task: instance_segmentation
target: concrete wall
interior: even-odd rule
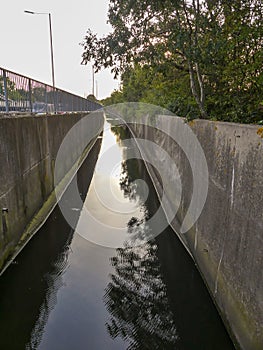
[[[245,350],[263,349],[263,137],[263,128],[256,126],[197,120],[188,124],[196,135],[203,149],[207,162],[209,174],[208,194],[202,214],[192,228],[186,234],[180,234],[180,228],[190,203],[193,189],[193,176],[189,162],[184,152],[177,143],[159,130],[143,125],[137,120],[137,125],[133,123],[132,128],[136,137],[149,139],[157,143],[168,152],[175,162],[179,171],[183,189],[180,206],[176,218],[172,221],[172,226],[191,253],[212,295],[236,345]],[[169,172],[168,166],[162,163],[162,159],[151,151],[152,163],[158,167],[147,166],[151,176],[160,195],[162,186],[156,168],[167,167],[167,181],[173,186],[173,177]],[[168,117],[160,116],[156,125],[165,125]],[[167,193],[172,206],[177,200]],[[181,119],[175,117],[175,126],[182,123]]]
[[[89,128],[94,134],[95,139],[103,124],[103,118],[101,114],[95,115],[93,113],[85,119],[86,114],[77,114],[42,116],[21,115],[19,116],[1,116],[0,119],[0,271],[7,259],[13,256],[22,243],[21,238],[25,229],[30,223],[32,219],[48,200],[50,202],[47,208],[47,212],[55,203],[57,196],[49,197],[54,189],[54,168],[56,156],[61,143],[69,130],[79,121],[88,120]],[[82,138],[82,142],[76,142],[77,147],[69,147],[67,159],[61,166],[59,181],[63,179],[70,171],[74,163],[78,161],[83,150],[83,144],[85,144],[85,135],[76,134],[76,141]],[[9,212],[3,212],[2,208],[7,208]],[[28,235],[22,239],[29,239]],[[48,212],[42,214],[44,217]]]

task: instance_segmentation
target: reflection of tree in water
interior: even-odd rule
[[[122,162],[121,166],[122,170],[120,175],[119,182],[121,189],[123,192],[125,197],[131,200],[138,200],[140,196],[138,193],[137,183],[133,181],[141,177],[138,175],[140,174],[139,170],[138,159],[136,159],[136,155],[133,149],[121,148],[123,153],[123,159],[127,159]],[[117,143],[122,144],[122,141],[129,139],[131,135],[127,127],[123,126],[111,126],[111,130],[116,137]],[[132,157],[135,156],[135,158]]]
[[[128,166],[131,161],[133,160],[129,160],[128,161],[124,161],[121,165],[122,169],[119,181],[120,187],[123,192],[125,197],[129,198],[131,200],[136,200],[137,198],[137,186],[135,182],[134,183],[134,178],[136,178],[136,174],[134,174],[134,176],[131,176],[131,172],[136,173],[136,164],[134,161],[133,164],[135,167],[129,167],[130,169],[128,170]]]
[[[111,130],[114,134],[118,143],[122,140],[129,138],[130,133],[126,125],[122,124],[122,123],[120,120],[116,119],[112,119],[109,121],[111,124]]]
[[[156,253],[157,246],[151,242],[134,248],[121,248],[117,249],[117,255],[111,259],[111,263],[116,272],[111,275],[111,281],[106,288],[105,297],[104,296],[107,309],[111,315],[110,321],[107,324],[107,330],[112,338],[121,337],[129,343],[128,349],[173,349],[178,338],[172,312],[170,311],[169,304],[166,293],[166,288],[162,280],[159,263]]]
[[[127,174],[127,166],[125,162],[122,162],[122,170],[119,181],[121,189],[122,189],[125,197],[131,197],[131,190],[130,186],[131,182],[130,178]]]
[[[47,322],[49,316],[51,312],[57,304],[57,294],[59,290],[63,284],[63,276],[65,272],[67,267],[70,250],[70,245],[73,237],[74,231],[70,229],[70,234],[56,260],[52,261],[50,265],[50,270],[43,276],[43,280],[46,286],[46,291],[44,299],[39,309],[39,313],[37,321],[31,333],[30,341],[26,344],[26,350],[33,349],[37,349],[41,342],[44,332],[44,328]]]
[[[131,241],[136,244],[129,247],[130,242],[123,248],[117,249],[117,254],[111,260],[111,265],[115,268],[115,273],[111,275],[111,280],[106,289],[104,298],[107,309],[111,316],[109,321],[106,325],[109,333],[112,338],[121,337],[129,343],[128,349],[174,349],[178,339],[173,317],[169,304],[166,291],[166,287],[161,277],[160,265],[156,254],[157,246],[152,242],[146,243],[136,246],[137,240],[141,243],[149,234],[152,228],[147,224],[147,220],[152,213],[149,212],[147,203],[149,199],[143,187],[135,180],[143,178],[141,168],[143,163],[136,158],[132,158],[133,149],[125,148],[126,153],[123,158],[128,160],[122,162],[122,170],[119,183],[125,197],[135,201],[139,201],[141,205],[141,209],[144,213],[143,218],[132,217],[127,224],[128,231],[131,235]],[[115,134],[119,142],[129,137],[129,131],[124,128],[118,127],[112,127],[111,129]]]

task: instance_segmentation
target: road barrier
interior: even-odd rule
[[[101,105],[95,101],[73,94],[22,75],[12,72],[0,67],[0,112],[9,113],[20,112],[27,112],[40,114],[45,113],[79,112],[88,111],[93,111],[101,108]]]

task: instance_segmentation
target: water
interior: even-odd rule
[[[78,222],[76,232],[67,224],[57,207],[39,233],[34,237],[0,279],[0,349],[45,349],[49,350],[94,349],[184,349],[189,350],[234,349],[232,344],[212,301],[196,268],[174,233],[169,227],[153,241],[132,247],[124,247],[122,242],[140,227],[145,227],[145,231],[150,229],[146,224],[147,218],[154,214],[159,206],[157,199],[142,162],[136,159],[123,160],[131,150],[124,147],[121,140],[124,136],[125,130],[112,127],[106,122],[100,156],[91,182],[91,178],[96,160],[97,143],[89,161],[84,164],[78,174],[78,185],[85,201],[83,208],[71,208]],[[122,246],[115,250],[116,245]],[[112,169],[113,162],[116,166]],[[139,177],[140,181],[134,181]]]

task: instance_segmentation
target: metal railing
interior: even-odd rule
[[[38,113],[52,113],[71,112],[92,111],[101,108],[100,104],[96,102],[65,91],[51,86],[22,75],[12,72],[0,67],[0,113],[6,113],[15,112],[19,113],[23,112]]]

